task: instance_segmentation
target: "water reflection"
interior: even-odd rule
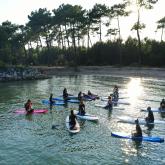
[[[135,104],[139,96],[140,97],[142,94],[143,88],[141,82],[141,78],[131,78],[130,82],[127,84],[127,89],[128,95],[130,99],[131,104]]]
[[[25,115],[25,119],[31,121],[32,121],[33,117],[33,115],[28,113],[28,114]]]

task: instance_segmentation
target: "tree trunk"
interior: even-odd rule
[[[100,25],[99,23],[100,29],[100,43],[102,40],[102,33],[101,29],[102,31],[101,26],[101,18],[100,21]]]
[[[161,38],[161,43],[163,40],[163,36],[164,28],[162,26]]]
[[[117,17],[118,26],[119,34],[119,42],[118,40],[119,44],[119,55],[120,65],[122,65],[122,57],[121,44],[121,39],[120,28],[119,17]]]
[[[138,51],[139,57],[138,62],[140,66],[142,63],[142,57],[141,46],[141,42],[139,30],[140,22],[140,12],[138,9],[138,17],[137,26],[137,30],[138,44]]]

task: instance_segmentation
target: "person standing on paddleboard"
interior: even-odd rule
[[[131,134],[133,135],[131,136],[136,137],[142,137],[142,130],[139,124],[139,120],[137,120],[139,119],[135,120],[136,126],[136,132]]]
[[[32,108],[32,103],[30,99],[28,99],[24,106],[26,111],[29,113],[31,113],[35,110]]]
[[[53,100],[53,94],[51,93],[49,98],[50,106],[50,110],[52,110],[52,106],[55,102],[55,100]]]
[[[119,97],[119,89],[117,85],[115,85],[113,91],[113,99],[114,101],[118,101]]]

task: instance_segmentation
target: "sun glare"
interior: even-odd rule
[[[138,97],[142,94],[142,90],[141,79],[139,78],[131,78],[131,79],[127,86],[128,96],[130,98],[131,102],[131,104],[137,101]]]

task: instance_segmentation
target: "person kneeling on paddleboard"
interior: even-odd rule
[[[136,137],[142,137],[142,130],[139,124],[139,120],[137,120],[139,119],[135,120],[136,126],[136,132],[131,134],[133,135],[131,136]]]
[[[160,102],[160,107],[161,111],[163,109],[165,109],[165,99],[161,99],[163,100]]]
[[[113,107],[112,97],[110,96],[109,95],[107,104],[105,108],[108,109],[112,109]]]
[[[68,93],[66,88],[64,88],[63,93],[63,98],[64,100],[68,100]]]
[[[72,109],[71,112],[71,113],[69,117],[69,122],[70,128],[71,130],[75,129],[76,121],[77,118]]]
[[[82,100],[82,96],[83,97],[81,90],[78,94],[78,100]]]
[[[24,106],[26,111],[29,113],[33,112],[35,110],[33,109],[32,108],[32,103],[30,99],[28,99],[28,100],[25,104]]]
[[[84,105],[83,100],[80,100],[79,107],[79,115],[85,115],[86,111],[85,113],[85,103]]]
[[[151,107],[149,107],[147,108],[148,114],[148,115],[145,119],[147,123],[153,123],[154,121],[154,116],[152,110],[151,112]]]

